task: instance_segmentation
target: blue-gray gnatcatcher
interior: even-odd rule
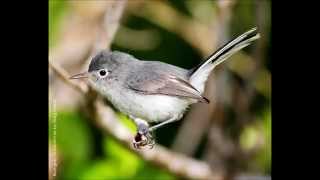
[[[146,145],[153,146],[154,141],[150,133],[156,129],[164,125],[181,119],[185,111],[190,104],[200,102],[209,103],[208,99],[202,96],[206,81],[210,73],[216,66],[224,61],[238,51],[247,46],[253,41],[259,38],[260,36],[255,27],[239,36],[225,45],[209,56],[207,60],[190,70],[185,69],[168,64],[156,61],[145,61],[139,60],[131,55],[121,52],[115,51],[111,52],[107,51],[103,51],[97,54],[91,61],[87,72],[75,75],[71,77],[73,79],[88,78],[91,85],[106,98],[120,111],[132,118],[137,126],[137,134],[133,141],[134,147],[139,148]],[[149,127],[149,123],[157,123],[156,125]]]

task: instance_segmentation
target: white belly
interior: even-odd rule
[[[127,112],[134,116],[139,118],[144,119],[149,122],[159,122],[167,120],[174,117],[181,117],[189,105],[190,103],[185,100],[180,99],[176,97],[169,96],[163,95],[144,95],[136,94],[131,96],[129,102],[128,100],[128,104],[124,105]]]
[[[126,114],[139,118],[143,119],[149,122],[161,122],[167,120],[174,117],[181,118],[183,114],[189,105],[195,102],[195,101],[185,99],[181,99],[177,97],[170,96],[164,95],[149,95],[139,94],[129,90],[115,90],[119,88],[102,88],[97,90],[104,94],[108,99],[117,109]]]

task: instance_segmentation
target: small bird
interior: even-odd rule
[[[155,143],[151,133],[158,128],[178,120],[182,118],[185,111],[191,104],[199,102],[204,103],[209,103],[208,99],[202,95],[204,91],[206,81],[211,71],[218,65],[227,59],[236,52],[247,46],[260,37],[256,28],[253,28],[227,43],[211,55],[202,63],[195,67],[189,70],[165,63],[157,61],[146,61],[140,60],[126,53],[115,51],[110,51],[104,50],[98,53],[91,61],[87,72],[82,73],[69,77],[73,79],[88,78],[90,85],[110,101],[118,110],[127,115],[134,121],[137,127],[137,133],[133,141],[134,148],[140,148],[148,145],[152,148]],[[150,126],[151,123],[156,125]]]

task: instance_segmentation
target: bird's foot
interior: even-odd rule
[[[143,131],[138,131],[135,137],[134,136],[133,144],[134,148],[139,149],[141,149],[145,147],[149,147],[151,149],[154,147],[155,143],[155,141],[152,135],[148,129],[144,129]]]

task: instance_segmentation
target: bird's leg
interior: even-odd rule
[[[137,127],[137,133],[135,137],[133,142],[133,146],[138,149],[147,145],[150,146],[151,149],[154,145],[155,144],[154,139],[150,133],[149,128],[149,124],[145,121],[141,119],[130,116],[131,119],[133,119]]]
[[[130,118],[134,120],[135,124],[137,125],[138,131],[134,139],[134,140],[133,144],[135,148],[140,148],[147,145],[151,148],[154,146],[155,142],[153,137],[151,133],[155,130],[165,125],[173,122],[178,120],[183,116],[181,115],[177,116],[175,116],[169,119],[151,127],[149,127],[149,124],[145,121],[141,119],[130,116]]]
[[[164,121],[149,128],[149,132],[151,132],[165,125],[176,121],[180,119],[182,117],[177,117],[175,116],[173,117],[168,120]]]

